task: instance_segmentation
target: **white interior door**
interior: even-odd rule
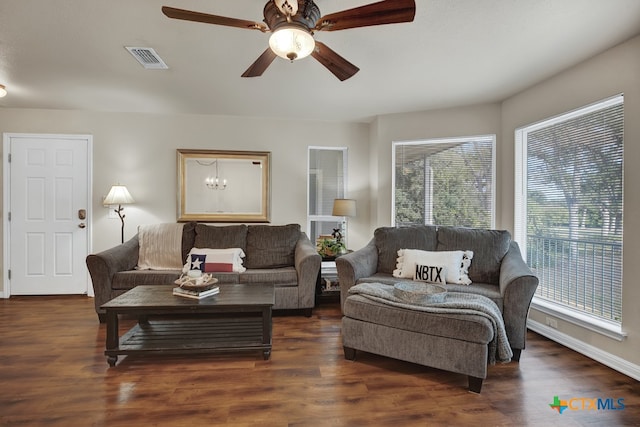
[[[9,170],[9,187],[5,184],[5,190],[9,192],[8,202],[5,194],[5,209],[8,213],[8,233],[4,236],[10,240],[5,246],[9,253],[5,253],[5,264],[8,268],[9,290],[5,284],[5,294],[14,295],[75,294],[87,294],[89,281],[85,261],[89,249],[90,189],[90,158],[92,138],[86,135],[45,135],[5,134],[4,148],[9,155],[6,166]]]

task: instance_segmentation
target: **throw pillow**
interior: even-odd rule
[[[184,222],[182,241],[182,252],[181,260],[185,260],[191,248],[195,247],[196,227],[197,222]]]
[[[137,269],[142,270],[179,270],[182,266],[182,251],[183,223],[168,223],[164,224],[141,225],[138,229],[139,255]]]
[[[415,272],[413,280],[442,285],[446,285],[446,267],[442,266],[425,265],[421,264],[416,264]]]
[[[192,248],[187,257],[183,270],[185,273],[190,270],[199,270],[204,273],[221,272],[242,272],[246,271],[242,259],[245,255],[241,248],[214,249],[202,248]]]
[[[468,276],[468,271],[473,255],[473,251],[426,251],[411,249],[402,249],[398,251],[397,266],[393,273],[393,277],[404,278],[409,278],[413,279],[415,277],[416,265],[441,266],[445,266],[445,277],[446,283],[470,285],[471,281]]]

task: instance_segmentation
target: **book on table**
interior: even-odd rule
[[[174,287],[173,290],[173,295],[189,298],[196,299],[200,299],[215,295],[219,293],[219,287],[214,287],[203,291],[199,291],[181,288],[182,287]]]

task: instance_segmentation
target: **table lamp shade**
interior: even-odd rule
[[[352,217],[356,215],[356,200],[352,199],[335,199],[334,202],[332,214],[334,216],[343,216]]]

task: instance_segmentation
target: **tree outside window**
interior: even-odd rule
[[[494,156],[495,136],[481,136],[479,137],[457,138],[394,143],[394,219],[396,225],[429,224],[489,228],[493,227],[494,197]]]

